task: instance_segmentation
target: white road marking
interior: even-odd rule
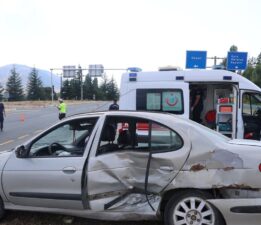
[[[38,133],[42,132],[42,130],[37,130],[33,133]]]
[[[14,142],[14,140],[8,140],[8,141],[1,143],[0,142],[0,146]]]
[[[18,139],[22,139],[29,136],[30,135],[25,135],[18,137]]]

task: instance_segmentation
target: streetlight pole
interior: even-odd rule
[[[63,78],[62,80],[63,74],[61,74],[60,81],[60,97],[64,98],[63,97],[62,94],[63,82]]]
[[[49,69],[51,70],[51,95],[52,105],[53,103],[54,98],[53,87],[53,69]]]

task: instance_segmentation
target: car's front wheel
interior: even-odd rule
[[[212,198],[208,194],[200,191],[186,191],[177,195],[176,195],[171,198],[167,204],[165,209],[164,218],[165,224],[170,225],[224,225],[224,221],[219,211],[212,205],[205,200],[208,198]]]
[[[5,213],[4,205],[2,200],[0,196],[0,220],[4,217]]]

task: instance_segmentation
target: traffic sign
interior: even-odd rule
[[[89,72],[89,76],[94,77],[98,77],[102,76],[102,75],[104,72],[104,68],[102,64],[92,64],[94,65],[89,65],[89,70],[88,68]]]
[[[247,52],[228,52],[227,57],[227,70],[242,70],[246,69],[247,65]]]
[[[208,51],[187,51],[186,56],[186,68],[189,69],[204,69],[206,68],[207,52]]]
[[[76,67],[74,66],[63,66],[63,77],[66,78],[75,78],[76,74]]]

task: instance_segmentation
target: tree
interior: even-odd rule
[[[72,99],[80,100],[81,98],[81,81],[78,79],[72,79],[71,81],[70,79],[70,84],[72,92],[71,100]]]
[[[117,85],[113,77],[109,80],[107,76],[105,75],[101,78],[103,79],[100,87],[101,97],[102,100],[110,100],[117,99],[119,94],[118,91]]]
[[[18,101],[23,100],[24,97],[22,85],[22,81],[20,76],[18,72],[17,74],[15,67],[13,67],[13,68],[10,72],[10,77],[9,75],[8,80],[6,84],[6,90],[8,91],[9,95],[9,101]]]
[[[108,82],[107,86],[106,95],[106,99],[109,100],[118,99],[119,95],[119,93],[117,85],[113,77],[112,77],[110,81]]]
[[[46,100],[50,100],[52,99],[52,95],[51,94],[52,88],[50,87],[42,87],[41,90],[42,88],[43,98],[41,99]],[[57,98],[57,94],[54,90],[53,94],[54,92],[54,98],[55,100],[59,99]]]
[[[230,51],[233,52],[237,52],[238,51],[238,47],[236,45],[232,45],[230,48]]]
[[[105,74],[102,78],[102,81],[100,87],[98,83],[98,79],[96,76],[93,80],[88,74],[85,78],[83,85],[83,98],[85,99],[104,100],[110,100],[118,98],[118,93],[119,93],[115,80],[112,78],[110,81]],[[79,79],[71,79],[70,81],[68,80],[63,82],[62,92],[61,94],[62,98],[67,99],[80,99],[81,95],[81,89],[80,87],[81,83]]]
[[[94,100],[98,100],[102,99],[102,95],[101,90],[98,85],[98,81],[97,77],[95,77],[92,82],[93,90],[93,95],[94,99],[93,97]]]
[[[0,82],[0,101],[2,101],[3,97],[3,93],[4,89],[1,84]]]
[[[242,75],[248,79],[252,81],[253,77],[252,79],[254,68],[251,64],[248,64],[248,66],[245,71],[244,71]]]
[[[261,87],[261,64],[257,64],[253,72],[253,77],[252,75],[253,79],[253,82],[260,87]]]
[[[102,82],[100,86],[101,100],[107,100],[108,85],[108,81],[109,82],[107,77],[105,73],[102,77]]]
[[[38,71],[34,68],[33,68],[29,75],[28,79],[27,88],[27,99],[30,100],[37,100],[46,98],[44,96],[42,81],[38,75]]]
[[[261,51],[257,58],[256,62],[257,64],[261,64]]]
[[[70,80],[66,80],[63,82],[63,86],[61,92],[62,90],[61,96],[62,98],[67,99],[80,99],[81,95],[81,84],[80,80],[76,79],[72,79]]]
[[[246,70],[244,71],[243,76],[255,83],[257,85],[261,87],[261,52],[256,59],[253,57],[248,60],[248,66]]]
[[[63,86],[60,94],[62,98],[67,99],[72,99],[72,88],[71,88],[69,80],[68,79],[63,82]]]
[[[83,87],[84,92],[83,93],[85,99],[93,99],[94,90],[92,80],[90,76],[88,75],[87,75],[84,82]]]

